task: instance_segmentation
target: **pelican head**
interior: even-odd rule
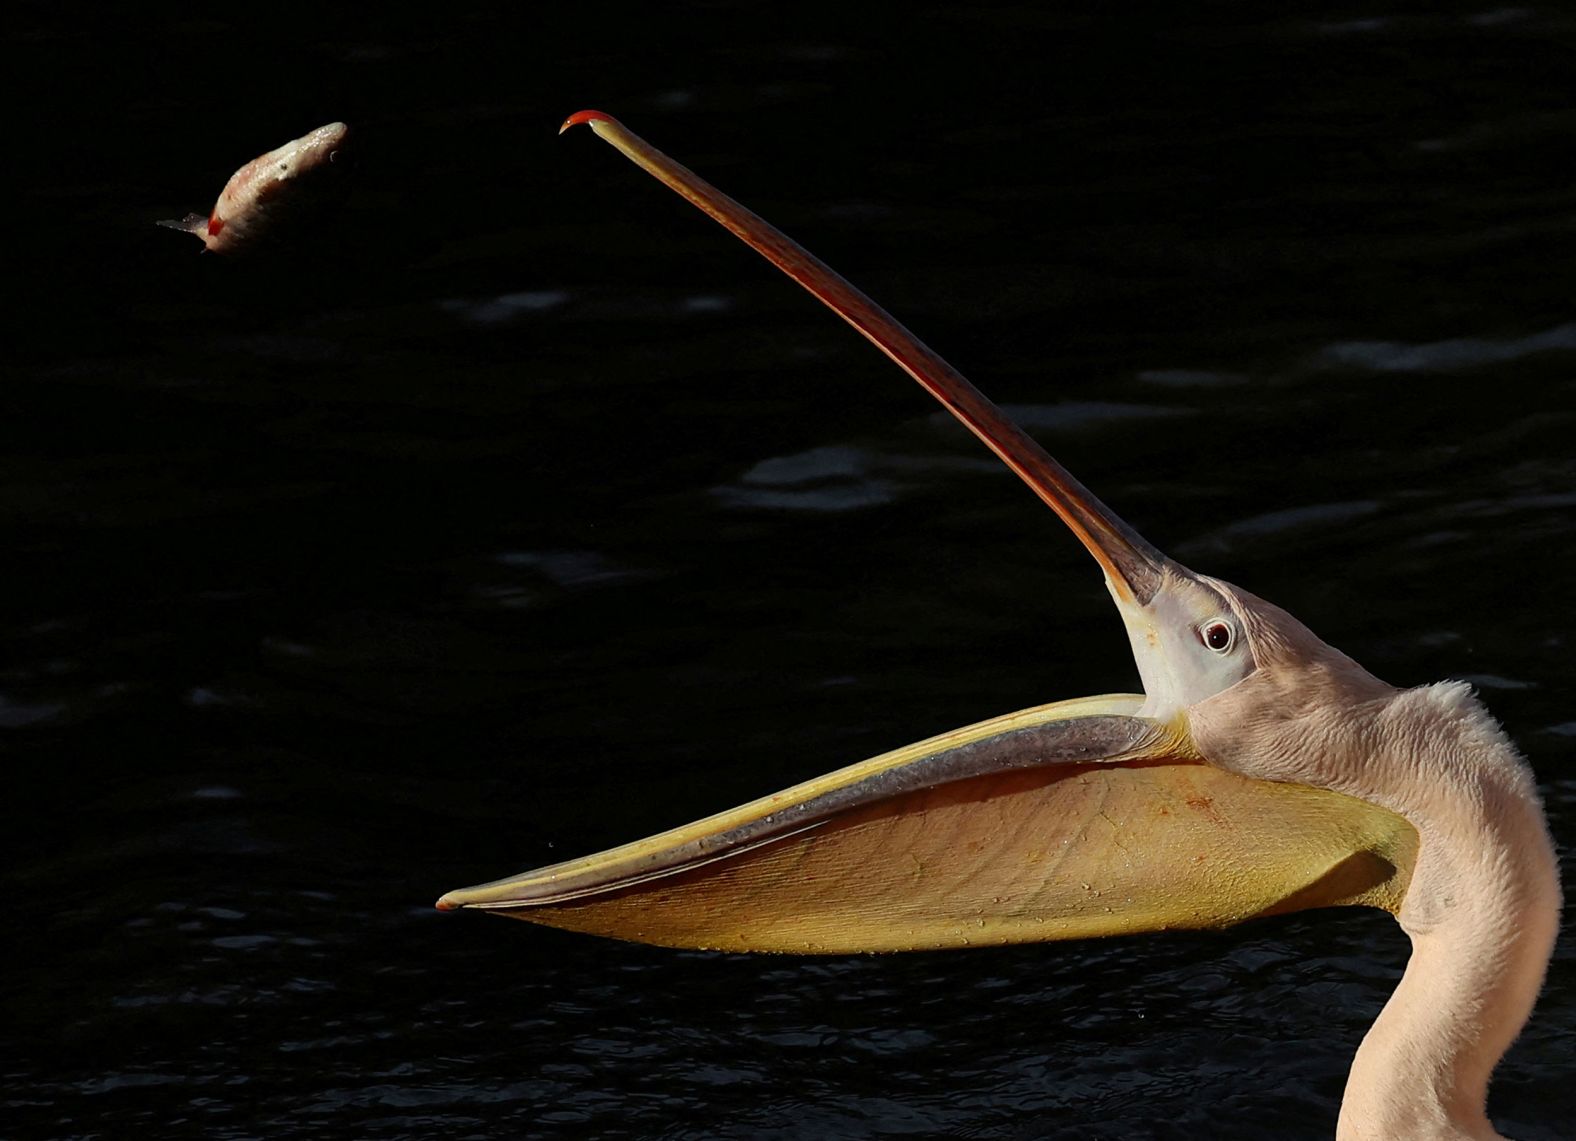
[[[439,908],[480,910],[580,931],[670,946],[785,952],[894,951],[1227,926],[1250,918],[1307,908],[1360,904],[1392,911],[1414,943],[1407,973],[1355,1057],[1337,1132],[1342,1139],[1495,1137],[1483,1110],[1491,1070],[1529,1015],[1551,953],[1560,900],[1552,846],[1529,768],[1464,685],[1453,683],[1401,691],[1375,678],[1275,605],[1170,560],[1106,507],[950,366],[848,282],[781,233],[598,111],[579,113],[564,124],[588,123],[597,134],[753,247],[854,326],[929,391],[1056,512],[1100,565],[1132,646],[1144,692],[1075,699],[1005,714],[861,762],[702,820],[603,852],[443,895]]]

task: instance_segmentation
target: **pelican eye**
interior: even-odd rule
[[[1231,626],[1224,621],[1218,619],[1208,623],[1199,629],[1199,635],[1202,642],[1211,650],[1223,654],[1230,650],[1234,642],[1234,632]]]

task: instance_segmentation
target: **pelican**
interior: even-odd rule
[[[1072,939],[1134,932],[1225,927],[1255,917],[1325,906],[1366,905],[1391,911],[1412,943],[1400,984],[1356,1050],[1335,1128],[1338,1141],[1393,1141],[1498,1138],[1484,1109],[1492,1071],[1530,1016],[1553,950],[1561,903],[1554,847],[1530,767],[1464,682],[1399,689],[1379,680],[1279,608],[1231,584],[1188,570],[1145,541],[942,359],[834,271],[768,224],[601,112],[580,111],[562,125],[584,125],[766,257],[867,337],[942,403],[1055,511],[1099,564],[1130,641],[1144,692],[1060,701],[988,720],[852,765],[720,814],[613,849],[442,896],[439,908],[485,911],[582,932],[666,946],[797,953],[850,953]]]

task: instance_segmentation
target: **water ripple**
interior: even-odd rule
[[[1364,369],[1379,372],[1424,372],[1458,370],[1519,360],[1537,353],[1576,349],[1576,323],[1567,323],[1540,333],[1509,339],[1461,338],[1418,344],[1382,341],[1349,341],[1328,346],[1318,354],[1317,362],[1326,367]]]

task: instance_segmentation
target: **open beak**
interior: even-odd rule
[[[670,946],[793,952],[875,951],[1074,938],[1137,931],[1222,926],[1276,911],[1351,903],[1398,908],[1416,847],[1416,831],[1393,813],[1337,793],[1246,779],[1201,763],[1182,714],[1144,716],[1144,696],[1118,695],[1059,702],[979,723],[842,769],[718,815],[614,849],[443,896],[438,907],[488,910],[558,927]],[[1140,537],[947,363],[857,289],[785,235],[598,111],[572,115],[563,128],[582,123],[739,237],[839,314],[926,388],[1054,509],[1099,563],[1120,610],[1147,607],[1169,580],[1194,577]]]

